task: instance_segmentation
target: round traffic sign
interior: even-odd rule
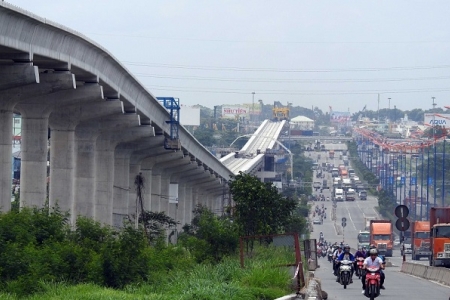
[[[408,219],[404,218],[399,218],[396,222],[396,228],[400,231],[405,231],[409,229],[410,225],[410,223]]]
[[[342,219],[343,224],[344,223],[348,220],[344,217]]]
[[[409,210],[407,206],[405,205],[398,205],[395,209],[395,215],[399,218],[404,218],[408,217],[409,213]]]

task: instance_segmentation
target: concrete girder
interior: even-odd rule
[[[75,191],[74,201],[75,201],[73,214],[78,216],[78,214],[89,217],[94,217],[94,203],[96,187],[97,151],[96,152],[97,139],[102,133],[106,133],[110,131],[121,130],[129,127],[133,125],[136,126],[139,124],[135,115],[124,115],[121,111],[117,113],[118,103],[122,110],[122,104],[113,100],[112,104],[114,104],[108,114],[82,123],[76,126],[75,132],[76,146]],[[104,111],[98,111],[100,115]],[[105,104],[110,104],[108,100]]]
[[[12,88],[19,87],[30,84],[34,84],[39,83],[39,72],[37,67],[33,66],[29,63],[24,64],[20,64],[2,65],[0,69],[0,90],[3,90]]]

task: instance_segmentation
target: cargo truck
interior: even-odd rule
[[[330,159],[334,159],[334,150],[330,150],[329,153],[329,157]]]
[[[422,257],[429,258],[431,254],[430,245],[430,221],[416,221],[411,223],[411,235],[412,257],[413,260],[418,260]]]
[[[356,194],[354,190],[352,189],[348,189],[346,193],[346,197],[345,200],[348,201],[355,201]]]
[[[368,250],[369,249],[370,241],[370,232],[368,231],[360,231],[357,237],[358,243],[357,242],[358,249],[364,247]]]
[[[393,251],[393,229],[392,224],[390,220],[370,220],[370,243],[375,245],[380,255],[384,255],[387,257],[392,257]]]
[[[443,266],[450,267],[450,208],[438,207],[432,207],[430,210],[430,219],[431,237],[430,235],[431,247],[430,245],[431,251],[430,266]]]
[[[344,196],[343,189],[335,189],[335,201],[344,201]]]
[[[370,229],[370,222],[371,220],[375,220],[377,218],[375,217],[365,217],[365,225],[364,229],[365,231],[369,231]]]

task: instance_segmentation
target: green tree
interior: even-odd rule
[[[230,183],[230,189],[235,203],[234,218],[239,227],[240,234],[248,236],[255,235],[263,235],[279,233],[285,231],[285,226],[289,223],[289,219],[296,206],[295,201],[284,197],[278,193],[277,188],[270,183],[262,183],[257,177],[240,172]]]

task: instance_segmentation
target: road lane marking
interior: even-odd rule
[[[348,207],[346,207],[347,213],[348,211],[349,218],[355,230],[356,232],[357,230],[357,229],[353,221],[350,213]]]

